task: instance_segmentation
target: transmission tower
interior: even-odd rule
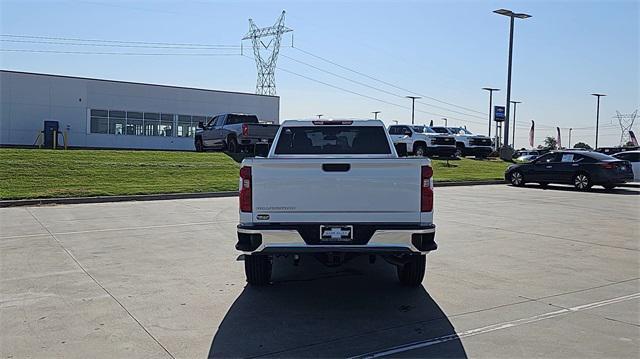
[[[284,10],[273,26],[262,28],[258,28],[251,18],[249,21],[250,30],[242,40],[246,40],[250,39],[252,41],[254,56],[256,63],[258,78],[257,76],[256,93],[264,95],[276,95],[275,74],[276,63],[280,47],[282,33],[294,31],[284,25],[285,15]]]
[[[622,131],[620,141],[620,146],[624,146],[631,140],[629,132],[631,130],[635,120],[637,116],[638,110],[636,110],[632,113],[628,114],[622,114],[618,111],[616,111],[616,118],[617,116]]]

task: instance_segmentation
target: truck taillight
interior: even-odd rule
[[[239,197],[240,207],[241,212],[252,212],[252,184],[251,167],[245,166],[240,169],[240,178],[241,180]]]
[[[431,179],[433,175],[432,167],[428,166],[422,166],[421,171],[421,212],[431,212],[433,208],[433,191],[431,187]]]
[[[614,169],[616,167],[614,163],[607,162],[604,162],[600,163],[600,166],[605,169]]]
[[[242,135],[244,136],[248,136],[248,126],[245,122],[245,124],[242,124]]]

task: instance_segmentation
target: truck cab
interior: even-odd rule
[[[457,150],[457,156],[473,156],[477,158],[486,158],[493,150],[491,138],[483,135],[477,135],[463,127],[447,127],[435,126],[430,128],[437,133],[453,135],[455,137]]]

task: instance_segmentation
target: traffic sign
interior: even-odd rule
[[[499,122],[501,122],[505,121],[505,107],[503,106],[494,106],[494,121]]]

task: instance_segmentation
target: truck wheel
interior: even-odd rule
[[[421,144],[417,144],[414,148],[414,155],[420,157],[424,157],[426,152],[425,146]]]
[[[252,285],[265,285],[269,283],[271,278],[272,269],[272,265],[271,258],[266,255],[246,255],[244,261],[245,267],[245,271],[247,282]]]
[[[239,151],[239,147],[237,141],[235,137],[230,137],[227,142],[228,151],[232,153],[238,153]]]
[[[455,156],[456,157],[461,158],[459,157],[463,157],[464,153],[464,147],[459,145],[458,145],[456,149]]]
[[[204,152],[204,147],[201,138],[197,138],[195,141],[195,146],[196,152]]]
[[[415,287],[419,286],[422,282],[425,274],[426,268],[426,255],[416,255],[412,260],[405,264],[398,265],[397,270],[398,276],[400,283],[406,286]]]

